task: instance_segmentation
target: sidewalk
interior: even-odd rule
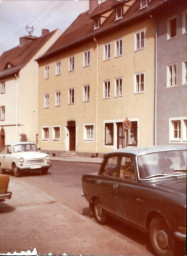
[[[94,220],[84,216],[57,202],[50,196],[36,188],[16,178],[12,177],[11,178],[9,190],[13,192],[12,199],[5,202],[0,205],[0,217],[1,221],[0,225],[1,229],[0,236],[0,253],[14,252],[18,252],[30,250],[31,252],[36,248],[38,254],[45,254],[52,253],[57,255],[65,253],[69,255],[143,255],[151,255],[145,250],[144,246],[136,246],[136,242],[128,238],[126,239],[111,232],[104,226],[97,224]]]
[[[100,157],[91,157],[87,156],[83,157],[84,156],[78,156],[75,154],[64,153],[60,156],[52,156],[50,157],[52,161],[66,161],[70,162],[87,163],[91,163],[100,164],[102,163],[102,159],[104,158]]]

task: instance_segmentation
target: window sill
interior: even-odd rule
[[[167,39],[168,41],[173,39],[177,38],[177,34],[176,36],[170,37],[168,35]]]
[[[86,100],[81,102],[85,103],[89,103],[91,101],[89,100]]]
[[[143,48],[135,49],[134,52],[138,52],[144,50],[145,48],[144,46]]]
[[[145,91],[140,91],[142,92],[134,92],[134,95],[140,95],[145,93]]]

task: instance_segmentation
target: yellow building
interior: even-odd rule
[[[156,9],[158,4],[146,1],[105,1],[95,7],[90,5],[93,9],[81,14],[44,55],[38,59],[39,68],[39,147],[43,150],[50,152],[76,151],[78,153],[99,154],[123,147],[153,145],[154,141],[154,54],[155,45],[154,22],[150,11]],[[129,129],[125,129],[126,124]]]

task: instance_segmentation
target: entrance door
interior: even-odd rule
[[[76,127],[75,126],[67,128],[69,129],[69,150],[71,151],[75,151],[76,143],[75,144],[76,140],[76,132],[75,131]]]
[[[5,144],[5,132],[3,128],[1,128],[0,135],[0,151],[1,151]]]
[[[126,140],[125,131],[123,127],[123,123],[117,123],[117,148],[120,149],[118,148],[122,148],[126,147]]]

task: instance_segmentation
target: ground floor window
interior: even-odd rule
[[[186,142],[187,140],[187,117],[183,117],[185,118],[171,118],[169,122],[170,130],[169,138],[170,142]]]
[[[85,125],[84,128],[84,140],[91,141],[93,141],[94,137],[94,126],[92,125]]]
[[[127,145],[130,146],[137,146],[138,141],[137,140],[137,127],[138,129],[137,125],[137,121],[132,121],[131,123],[131,127],[127,132]]]
[[[60,127],[58,126],[54,127],[53,128],[53,140],[55,141],[59,141],[60,139]]]
[[[42,140],[45,140],[43,141],[49,140],[49,127],[43,127],[42,130]]]
[[[112,123],[106,123],[105,126],[105,145],[113,145],[113,134],[114,124]]]

